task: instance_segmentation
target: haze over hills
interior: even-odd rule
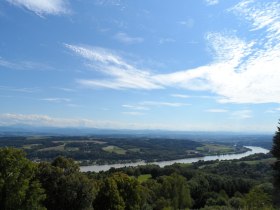
[[[224,132],[218,131],[214,132],[202,131],[179,131],[157,130],[143,130],[121,129],[109,129],[87,128],[79,128],[67,127],[63,128],[59,127],[41,127],[22,125],[16,125],[12,126],[0,126],[0,136],[9,136],[13,135],[17,136],[24,135],[62,135],[71,136],[94,135],[113,135],[119,137],[123,136],[128,137],[128,136],[139,137],[151,137],[155,138],[157,137],[172,138],[176,139],[185,138],[194,140],[213,141],[240,141],[244,140],[257,141],[263,140],[264,141],[271,141],[274,134],[266,132],[255,133],[251,132]]]

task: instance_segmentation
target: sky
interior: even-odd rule
[[[21,125],[61,127],[74,127],[118,129],[150,129],[191,131],[274,132],[280,115],[280,2],[276,0],[180,0],[174,1],[146,0],[3,0],[0,3],[0,126]]]

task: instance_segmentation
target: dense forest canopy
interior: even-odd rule
[[[77,164],[71,159],[59,157],[50,162],[35,163],[28,160],[22,150],[10,148],[1,148],[0,153],[1,158],[0,188],[1,209],[49,209],[53,210],[106,209],[126,210],[143,209],[208,209],[273,209],[272,197],[273,193],[272,178],[273,171],[270,165],[274,160],[270,154],[258,154],[244,158],[240,160],[199,162],[192,164],[176,164],[162,168],[156,165],[150,165],[117,169],[113,168],[107,172],[93,173],[95,172],[81,173]]]
[[[157,165],[150,164],[134,167],[112,168],[108,171],[94,172],[80,172],[80,162],[68,157],[58,156],[47,161],[31,159],[33,153],[40,150],[49,152],[62,146],[67,147],[90,148],[91,143],[100,149],[105,153],[124,156],[123,150],[129,151],[129,149],[146,148],[149,153],[144,153],[151,158],[161,154],[172,156],[172,152],[201,151],[206,150],[230,152],[232,148],[243,148],[242,144],[232,147],[229,143],[199,142],[179,139],[117,138],[69,137],[1,137],[0,142],[0,209],[7,210],[94,210],[167,210],[190,209],[215,210],[235,210],[239,209],[250,210],[279,210],[279,188],[280,128],[278,128],[273,140],[271,153],[250,155],[237,160],[225,160],[199,161],[194,163],[169,165],[162,168]],[[255,145],[263,144],[269,147],[268,143],[257,141]]]

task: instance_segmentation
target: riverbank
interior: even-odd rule
[[[143,162],[150,164],[156,162],[170,161],[182,159],[197,158],[199,158],[207,156],[235,154],[240,154],[251,150],[243,146],[231,146],[227,145],[227,146],[220,144],[216,144],[210,143],[212,144],[205,144],[201,147],[194,148],[196,149],[194,150],[188,150],[188,151],[181,154],[174,154],[166,155],[163,150],[163,152],[159,152],[157,155],[153,155],[153,158],[149,157],[149,155],[142,157],[144,159],[121,159],[103,160],[105,159],[100,160],[100,159],[95,161],[89,160],[84,160],[79,162],[80,166],[104,165],[130,164],[134,163]]]
[[[269,150],[260,147],[250,146],[244,146],[249,149],[251,150],[243,153],[235,154],[215,155],[211,155],[202,157],[188,158],[173,160],[166,161],[162,161],[147,163],[143,161],[141,161],[133,163],[113,164],[96,165],[86,166],[81,166],[80,169],[83,172],[91,171],[93,172],[106,171],[110,169],[111,168],[119,168],[132,166],[133,167],[141,165],[154,164],[158,165],[161,167],[163,167],[167,165],[171,165],[175,163],[191,163],[200,161],[221,160],[227,160],[238,159],[254,154],[259,153],[263,153],[265,154],[269,152]]]

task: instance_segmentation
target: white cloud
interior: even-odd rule
[[[140,116],[145,114],[146,113],[138,112],[122,112],[122,114],[136,116]]]
[[[191,104],[181,103],[170,102],[156,101],[145,101],[138,103],[145,106],[161,106],[176,107],[180,107],[189,105]]]
[[[206,40],[208,40],[208,42],[213,53],[212,54],[214,57],[215,63],[223,63],[231,65],[232,68],[238,68],[238,67],[241,63],[243,58],[247,56],[252,52],[252,48],[256,41],[252,41],[248,43],[246,41],[239,38],[233,34],[231,33],[208,33],[206,36]]]
[[[219,0],[205,0],[206,4],[211,5],[215,5],[219,3]]]
[[[15,92],[30,93],[34,93],[40,91],[40,89],[35,87],[33,88],[16,87],[6,86],[0,86],[0,90],[4,90],[5,92],[9,91],[10,92]]]
[[[47,115],[29,114],[22,114],[6,113],[4,114],[0,114],[0,126],[22,125],[37,126],[60,127],[76,127],[74,128],[81,127],[89,128],[122,129],[171,129],[172,131],[172,126],[164,124],[152,124],[130,123],[126,123],[115,121],[103,121],[87,119],[63,118],[51,117]],[[175,125],[173,129],[177,128]]]
[[[177,107],[188,106],[191,104],[183,103],[172,102],[160,101],[141,101],[143,102],[139,102],[135,105],[126,104],[122,105],[123,108],[127,108],[127,109],[139,111],[147,111],[152,109],[152,107],[172,107],[176,108]],[[127,113],[126,111],[125,113]],[[144,114],[143,112],[142,114]]]
[[[272,24],[274,29],[267,29],[264,37],[259,40],[253,40],[249,41],[243,40],[234,35],[230,35],[221,33],[208,33],[207,38],[212,47],[215,60],[210,64],[193,69],[168,74],[156,75],[155,78],[159,83],[171,86],[181,86],[179,87],[195,90],[208,90],[222,97],[218,102],[225,103],[268,103],[272,102],[276,103],[280,103],[280,94],[279,96],[280,85],[279,81],[280,73],[278,66],[280,66],[280,47],[279,36],[275,29],[277,24]],[[269,13],[270,9],[264,7],[264,13]],[[280,16],[280,9],[277,15]],[[266,43],[275,43],[269,45]],[[279,28],[280,24],[278,20]]]
[[[158,42],[160,43],[158,44],[172,43],[176,42],[176,40],[171,38],[160,38]]]
[[[69,92],[76,92],[76,90],[71,88],[59,87],[52,87],[54,88],[62,91]]]
[[[218,113],[225,113],[229,111],[225,109],[208,109],[204,111],[207,111],[205,112]]]
[[[47,115],[27,114],[15,114],[7,113],[5,114],[0,114],[0,120],[2,123],[2,125],[14,125],[21,124],[33,126],[40,126],[61,127],[104,127],[104,129],[107,125],[108,127],[112,128],[115,126],[119,127],[117,123],[111,122],[97,122],[93,120],[85,119],[76,119],[58,118],[54,118]]]
[[[22,125],[37,126],[60,127],[69,127],[94,128],[117,129],[160,129],[164,130],[187,131],[202,131],[202,127],[204,131],[215,131],[219,130],[228,131],[266,131],[273,132],[274,126],[266,123],[262,124],[258,122],[257,124],[243,125],[240,127],[230,123],[226,124],[202,123],[197,124],[193,123],[177,123],[143,123],[126,123],[118,121],[103,121],[88,119],[65,118],[61,118],[53,117],[46,115],[28,114],[3,113],[5,114],[0,114],[0,126]]]
[[[96,0],[94,1],[96,5],[107,6],[105,5],[116,6],[121,6],[121,0]]]
[[[238,15],[240,15],[244,17],[249,21],[252,23],[252,30],[255,30],[264,29],[270,32],[279,34],[279,12],[280,6],[278,1],[268,1],[258,0],[260,1],[252,0],[244,0],[239,3],[229,10],[234,12]]]
[[[135,44],[143,42],[145,40],[141,37],[132,37],[128,35],[125,33],[120,32],[118,33],[113,37],[120,42],[127,44]]]
[[[194,23],[194,19],[190,18],[188,18],[188,19],[183,21],[179,21],[179,25],[180,24],[188,28],[192,28],[193,27],[195,22]]]
[[[68,4],[67,4],[66,0],[5,0],[12,4],[16,6],[21,7],[25,9],[29,10],[35,13],[40,16],[46,15],[47,14],[54,15],[65,14],[69,12]]]
[[[71,99],[67,98],[44,98],[40,100],[51,102],[61,103],[64,102],[71,102]]]
[[[269,109],[271,110],[266,110],[265,113],[271,113],[269,114],[280,112],[280,106],[279,108]]]
[[[17,68],[20,67],[16,64],[12,62],[6,60],[0,57],[0,66],[8,68]]]
[[[77,54],[89,60],[99,62],[102,64],[109,64],[116,65],[127,68],[132,68],[132,66],[128,65],[121,57],[103,48],[93,47],[80,46],[76,45],[65,44],[63,45]]]
[[[65,44],[66,47],[70,49],[77,54],[92,62],[97,70],[109,76],[109,78],[97,80],[89,79],[78,79],[77,82],[82,85],[88,87],[99,87],[115,89],[151,89],[159,89],[163,88],[161,85],[157,84],[152,80],[151,73],[148,71],[138,69],[132,65],[127,62],[119,56],[114,53],[102,48],[95,48],[80,46]]]
[[[178,94],[171,94],[172,97],[181,98],[192,98],[207,99],[211,99],[215,100],[220,99],[216,96],[206,95],[194,95]]]
[[[81,85],[89,87],[100,87],[118,89],[144,89],[148,90],[172,87],[184,89],[203,91],[209,91],[218,96],[218,102],[223,103],[280,103],[280,72],[279,68],[280,64],[280,5],[277,1],[268,3],[264,1],[243,1],[228,11],[236,13],[251,25],[252,30],[260,30],[261,36],[250,40],[241,38],[234,32],[209,32],[205,37],[209,44],[213,57],[213,61],[206,65],[166,74],[157,74],[136,67],[114,53],[108,50],[71,45],[65,45],[70,49],[87,59],[99,64],[99,70],[108,75],[105,79],[97,80],[83,79],[77,80]]]
[[[189,98],[190,96],[189,95],[181,94],[173,94],[170,96],[180,98]]]
[[[99,87],[115,89],[144,89],[148,90],[155,89],[160,89],[168,87],[174,87],[193,90],[208,90],[220,96],[219,102],[224,103],[264,103],[273,102],[280,103],[280,96],[278,92],[280,88],[280,84],[278,80],[280,73],[276,68],[280,65],[280,49],[271,49],[264,51],[265,55],[257,55],[253,46],[255,41],[247,42],[233,35],[214,33],[208,33],[207,38],[211,44],[215,60],[210,64],[192,69],[166,74],[154,74],[145,70],[139,69],[112,52],[101,48],[94,48],[72,45],[64,45],[79,55],[94,63],[96,68],[104,74],[110,76],[103,79],[96,80],[92,79],[80,79],[76,81],[82,85],[88,87]],[[248,60],[243,60],[245,56]]]
[[[278,111],[272,110],[267,110],[263,113],[267,113],[274,114]]]
[[[137,105],[133,105],[125,104],[123,105],[122,106],[122,107],[135,110],[149,110],[149,108],[147,107]]]
[[[252,115],[252,111],[250,110],[238,110],[240,111],[235,111],[232,113],[231,114],[231,118],[236,119],[241,119],[239,120],[246,119],[254,117]]]
[[[68,107],[74,108],[78,108],[85,107],[83,105],[73,104],[74,103],[70,103],[65,105],[69,106]]]
[[[12,61],[5,59],[1,57],[0,58],[0,66],[11,69],[16,70],[49,70],[53,68],[48,65],[43,63],[40,63],[32,61]]]

